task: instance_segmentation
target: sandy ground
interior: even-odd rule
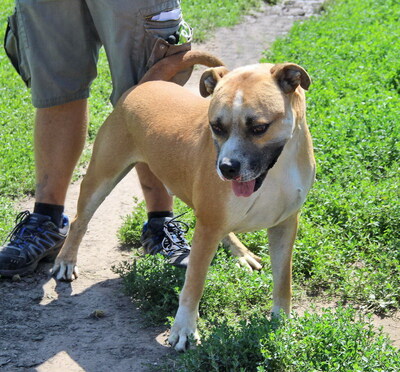
[[[4,280],[0,281],[0,370],[5,371],[75,372],[80,371],[100,372],[105,371],[157,371],[161,362],[175,353],[165,343],[167,326],[157,327],[146,325],[140,312],[122,292],[122,283],[118,276],[112,272],[111,266],[129,258],[129,254],[120,247],[116,234],[123,217],[132,211],[133,197],[143,198],[136,174],[133,170],[113,191],[96,213],[89,226],[89,230],[80,248],[78,260],[80,271],[80,278],[72,283],[57,283],[49,274],[50,265],[41,265],[35,275],[28,276],[19,281]],[[296,20],[304,19],[318,10],[322,0],[292,0],[273,7],[265,6],[262,12],[246,17],[243,23],[233,28],[218,30],[212,40],[202,45],[195,45],[193,49],[204,49],[221,57],[229,68],[255,63],[261,58],[261,53],[278,37],[285,34]],[[376,324],[384,326],[385,331],[389,332],[396,345],[400,347],[400,320],[396,318],[375,319]],[[74,216],[79,190],[79,182],[70,187],[66,209],[67,215]],[[196,93],[201,69],[196,69],[187,87]],[[26,200],[21,203],[21,209],[30,209],[34,201]],[[97,318],[92,315],[97,311],[102,311],[105,317]],[[307,304],[298,304],[298,310],[306,309]]]

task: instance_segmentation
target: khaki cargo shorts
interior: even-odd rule
[[[110,99],[114,105],[122,94],[129,88],[136,84],[150,67],[159,60],[169,55],[190,49],[191,30],[182,19],[179,0],[16,0],[15,13],[10,17],[5,38],[5,49],[15,68],[32,92],[32,102],[35,107],[42,108],[63,104],[72,101],[89,97],[90,85],[97,75],[97,64],[100,47],[104,46],[108,60],[112,77],[113,89]],[[180,83],[184,83],[190,77],[190,70],[185,76],[181,76]]]

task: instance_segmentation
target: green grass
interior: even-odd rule
[[[203,323],[202,329],[205,333],[213,324],[228,320],[231,324],[236,323],[241,319],[246,319],[258,313],[269,313],[272,303],[270,297],[265,295],[272,291],[272,276],[270,270],[249,273],[246,269],[238,266],[224,250],[220,250],[210,268],[199,312]],[[171,266],[160,254],[142,259],[136,259],[131,263],[126,262],[113,269],[123,277],[127,294],[136,299],[138,307],[142,308],[146,317],[152,322],[163,322],[169,317],[174,316],[178,306],[178,296],[184,281],[184,270]]]
[[[194,41],[203,41],[218,27],[228,27],[238,23],[243,15],[255,9],[259,9],[263,2],[262,0],[234,1],[227,0],[207,1],[184,0],[182,3],[182,8],[184,13],[184,17],[188,20],[191,26],[194,30]],[[278,0],[269,0],[265,3],[276,4]]]
[[[391,346],[389,338],[381,331],[374,328],[370,318],[358,314],[351,308],[324,309],[299,316],[295,314],[292,319],[270,320],[268,316],[271,305],[270,297],[266,294],[271,293],[272,283],[269,267],[262,271],[250,273],[236,265],[234,261],[222,249],[217,255],[209,271],[208,278],[199,310],[200,314],[199,328],[202,339],[202,344],[182,355],[174,355],[164,364],[162,369],[194,372],[207,370],[216,371],[272,371],[276,372],[331,371],[372,371],[398,371],[400,367],[400,352]],[[158,255],[123,263],[116,270],[123,278],[127,294],[132,297],[136,305],[143,310],[143,314],[149,323],[164,322],[167,318],[171,324],[178,305],[178,296],[184,280],[184,271],[169,265],[163,257]]]
[[[296,316],[292,319],[274,320],[270,321],[260,315],[253,317],[248,321],[243,321],[236,327],[226,323],[215,329],[213,333],[203,342],[202,346],[188,351],[171,370],[196,372],[207,371],[231,372],[236,371],[304,372],[337,371],[381,372],[398,371],[400,366],[400,353],[392,348],[386,336],[374,330],[365,319],[359,319],[352,310],[339,308],[335,311],[327,309],[322,315],[306,313],[303,317]]]

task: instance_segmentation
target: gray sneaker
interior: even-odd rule
[[[188,264],[190,251],[190,247],[184,236],[188,229],[187,223],[177,220],[178,216],[173,218],[169,217],[152,218],[144,225],[141,237],[141,243],[146,254],[154,255],[158,253],[166,257],[169,263],[178,267],[186,268]]]
[[[34,271],[41,260],[45,260],[51,262],[55,259],[63,244],[69,229],[69,221],[67,216],[63,215],[62,227],[58,227],[52,222],[50,217],[32,212],[26,211],[17,215],[16,222],[16,226],[8,236],[9,242],[0,250],[0,275],[10,277],[17,274],[22,276]]]

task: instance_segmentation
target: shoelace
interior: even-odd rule
[[[189,230],[189,226],[184,222],[177,219],[186,213],[184,213],[179,215],[164,223],[164,230],[165,236],[162,242],[162,247],[167,253],[171,253],[179,251],[190,251],[187,247],[187,243],[183,235]],[[177,249],[171,249],[176,245]]]
[[[26,210],[27,211],[20,212],[16,217],[15,221],[16,225],[13,230],[9,233],[5,240],[3,244],[9,240],[9,241],[14,243],[15,247],[19,248],[18,243],[22,240],[20,236],[18,236],[18,234],[26,223],[27,223],[28,219],[31,214],[30,212]],[[23,239],[26,240],[26,237]]]

